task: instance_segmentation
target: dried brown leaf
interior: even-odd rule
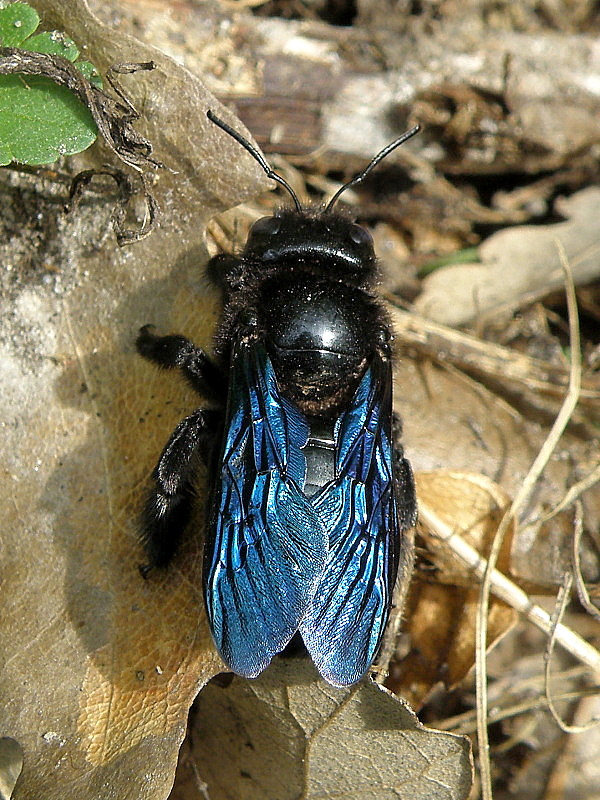
[[[436,568],[433,574],[417,570],[409,593],[404,631],[410,635],[411,648],[407,657],[393,666],[386,685],[410,701],[416,708],[420,707],[433,687],[441,680],[447,688],[452,688],[465,677],[474,664],[476,614],[479,601],[479,586],[473,576],[457,559],[443,542],[422,527],[420,537],[428,558]],[[505,493],[484,475],[438,471],[430,473],[416,473],[418,503],[421,509],[429,509],[452,527],[457,537],[461,537],[484,557],[488,554],[492,539],[509,501]],[[488,623],[488,647],[492,645],[513,626],[517,618],[516,612],[502,601],[493,598],[490,604]],[[509,567],[511,535],[505,538],[499,564],[501,570]]]
[[[17,741],[9,737],[0,737],[0,800],[10,800],[14,787],[23,767],[23,756],[22,749]]]
[[[201,240],[207,216],[263,188],[267,180],[205,117],[208,106],[227,116],[198,80],[161,54],[99,23],[80,2],[40,2],[34,3],[47,24],[67,31],[100,66],[121,61],[156,60],[158,68],[133,87],[134,101],[143,114],[140,125],[157,146],[157,154],[179,171],[159,183],[164,215],[160,229],[125,253],[108,241],[90,253],[98,213],[106,213],[105,206],[84,204],[54,232],[57,284],[45,282],[35,269],[23,270],[11,296],[2,298],[3,355],[0,388],[6,418],[0,464],[11,491],[2,494],[2,565],[3,613],[0,625],[2,731],[22,745],[26,764],[14,793],[15,800],[164,798],[170,787],[190,705],[201,684],[221,669],[205,620],[201,595],[200,515],[172,569],[143,581],[137,569],[144,556],[138,542],[137,518],[151,468],[176,422],[197,405],[197,400],[178,378],[167,379],[136,355],[133,344],[139,326],[152,322],[165,331],[182,331],[209,349],[219,301],[202,277],[199,267],[207,257]],[[30,245],[25,228],[3,246],[10,264]],[[196,488],[203,500],[205,481]]]
[[[103,74],[113,65],[121,63],[154,62],[156,68],[149,72],[120,76],[120,84],[141,116],[135,127],[153,144],[154,153],[174,174],[162,170],[153,191],[163,213],[161,227],[191,229],[199,240],[198,219],[205,220],[220,210],[236,205],[262,188],[268,189],[271,185],[259,166],[249,157],[240,156],[239,145],[221,132],[206,119],[206,112],[211,106],[226,120],[231,118],[229,112],[222,108],[196,77],[158,50],[128,35],[100,22],[89,10],[86,0],[66,4],[60,0],[34,0],[33,4],[42,17],[45,26],[65,30],[78,44],[85,44],[88,53]],[[93,166],[102,166],[110,157],[99,142],[88,152]],[[214,162],[216,147],[220,151],[219,173]]]
[[[451,526],[457,536],[459,536],[484,557],[488,555],[492,540],[503,515],[510,505],[510,497],[496,484],[482,474],[441,471],[418,473],[415,477],[420,508],[428,507],[441,520]],[[474,578],[437,536],[428,534],[427,528],[422,527],[420,533],[428,555],[436,569],[436,580],[444,584],[471,586]],[[513,522],[510,532],[505,536],[497,568],[504,572],[509,571],[511,544],[515,526]]]
[[[556,207],[568,221],[550,225],[514,227],[494,234],[480,246],[480,264],[456,264],[439,269],[424,279],[423,292],[415,303],[415,310],[440,323],[457,326],[469,324],[484,314],[492,313],[500,307],[512,308],[546,295],[549,291],[563,287],[564,281],[556,240],[560,240],[563,245],[577,285],[587,284],[598,277],[598,255],[600,242],[595,221],[600,213],[600,190],[591,187],[561,201]]]
[[[424,360],[414,361],[403,359],[398,362],[395,373],[397,406],[404,423],[404,441],[407,455],[416,471],[427,472],[438,469],[480,473],[499,485],[508,496],[514,497],[544,442],[545,432],[539,425],[526,419],[495,394],[466,376]],[[520,515],[518,531],[512,544],[511,574],[538,586],[554,586],[571,564],[572,515],[568,509],[547,522],[543,520],[545,510],[554,507],[570,486],[597,464],[597,440],[581,441],[575,434],[565,433],[559,450],[553,454],[536,486],[535,496]],[[600,492],[596,485],[584,493],[586,535],[582,545],[582,568],[587,581],[597,580],[599,572],[599,554],[593,538],[600,522]]]
[[[212,800],[263,800],[267,798],[347,799],[386,800],[405,796],[415,800],[467,798],[471,782],[470,748],[466,739],[450,738],[423,727],[405,703],[370,681],[364,681],[352,688],[336,689],[324,683],[307,659],[277,659],[262,676],[250,682],[236,677],[227,688],[210,683],[198,698],[190,735],[192,758]]]

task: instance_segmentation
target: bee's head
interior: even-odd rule
[[[372,238],[367,230],[341,214],[332,210],[343,192],[361,182],[378,163],[401,144],[418,132],[419,126],[414,127],[389,144],[374,157],[364,170],[340,187],[324,208],[303,207],[292,187],[279,175],[273,171],[260,152],[236,131],[208,110],[207,116],[215,124],[239,142],[244,148],[260,165],[268,176],[285,188],[293,200],[294,208],[281,210],[274,215],[260,219],[252,226],[243,256],[256,262],[272,264],[304,265],[319,272],[335,269],[340,279],[360,284],[368,281],[374,274],[376,262]]]
[[[372,237],[366,229],[341,214],[316,208],[312,209],[282,209],[274,215],[259,219],[251,228],[243,254],[243,258],[269,266],[300,266],[318,274],[329,276],[333,270],[340,280],[351,283],[362,284],[369,281],[375,275],[376,259]]]

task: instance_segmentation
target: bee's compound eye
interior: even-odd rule
[[[279,218],[272,216],[265,216],[256,221],[253,225],[250,231],[250,236],[271,236],[277,234],[281,227],[281,221]]]
[[[353,242],[362,246],[369,246],[373,245],[373,240],[371,234],[363,227],[357,224],[353,224],[350,229],[349,235]]]

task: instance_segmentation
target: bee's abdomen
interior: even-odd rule
[[[307,497],[311,497],[320,489],[335,478],[335,447],[333,427],[333,422],[329,423],[323,420],[312,418],[310,422],[310,436],[303,450],[307,464],[306,479],[304,492]]]

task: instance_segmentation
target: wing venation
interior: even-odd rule
[[[301,448],[306,444],[309,430],[304,416],[280,395],[271,363],[260,343],[241,343],[233,356],[223,455],[215,485],[205,560],[205,600],[214,640],[225,662],[238,674],[253,677],[265,669],[273,656],[284,648],[298,628],[308,606],[325,565],[328,543],[327,533],[318,513],[303,493],[306,465]]]
[[[401,534],[406,528],[399,515],[394,466],[394,452],[392,430],[391,365],[376,355],[363,377],[350,406],[340,417],[336,425],[336,478],[313,497],[312,502],[328,531],[329,545],[326,565],[308,611],[300,626],[302,636],[319,672],[333,685],[346,685],[356,682],[367,672],[378,650],[388,617],[401,548],[406,547]],[[403,488],[403,496],[414,499],[411,469],[403,477],[410,485]]]

